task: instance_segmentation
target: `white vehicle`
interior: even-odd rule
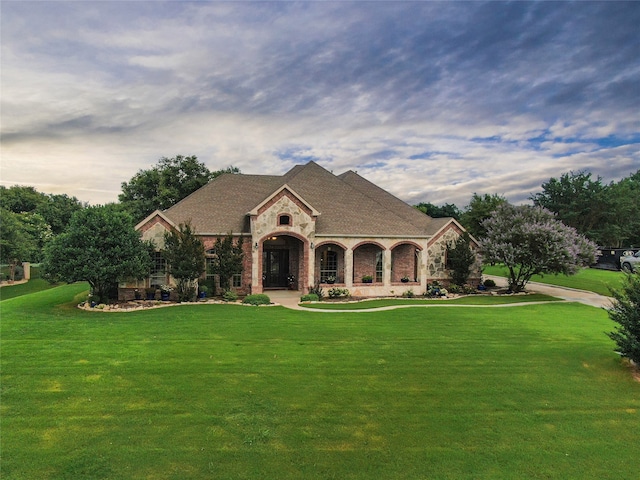
[[[620,266],[623,271],[630,272],[634,270],[634,269],[640,271],[640,251],[635,252],[631,251],[625,251],[620,258]]]

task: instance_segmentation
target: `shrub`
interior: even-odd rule
[[[447,266],[451,271],[451,279],[454,284],[461,286],[466,282],[471,272],[471,269],[476,260],[476,256],[470,246],[470,235],[465,231],[455,242],[447,245]]]
[[[449,291],[454,294],[458,294],[462,292],[464,288],[456,284],[451,284],[449,288]]]
[[[230,290],[226,290],[228,291],[225,291],[222,297],[225,302],[233,302],[237,301],[238,297],[238,294]]]
[[[492,288],[496,286],[496,284],[494,280],[490,279],[486,279],[483,284],[484,284],[484,286],[488,288]]]
[[[479,290],[471,285],[465,284],[462,288],[462,292],[465,294],[477,294]]]
[[[245,297],[242,302],[243,304],[258,305],[267,305],[271,303],[269,296],[265,294],[252,294]]]
[[[402,297],[405,298],[414,298],[415,296],[414,291],[410,289],[402,293]]]
[[[614,298],[613,306],[608,311],[610,319],[618,324],[615,331],[607,334],[616,344],[618,352],[623,356],[631,360],[640,366],[640,273],[628,274],[621,290],[612,289],[611,292]]]
[[[340,288],[336,287],[337,288],[331,288],[328,293],[329,298],[334,298],[349,297],[350,293],[348,289],[344,288]]]
[[[305,302],[318,301],[319,299],[318,295],[314,293],[310,293],[308,294],[302,295],[300,300],[301,302]]]
[[[315,294],[318,298],[318,300],[322,300],[324,296],[324,292],[322,288],[319,286],[312,286],[310,287],[309,288],[309,294]]]

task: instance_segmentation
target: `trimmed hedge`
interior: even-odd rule
[[[258,305],[270,305],[271,301],[269,296],[265,294],[252,294],[245,297],[242,302],[243,304]]]
[[[308,294],[302,295],[300,301],[303,302],[319,301],[319,299],[318,295],[314,293],[312,293]]]

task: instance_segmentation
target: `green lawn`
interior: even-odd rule
[[[0,301],[5,300],[19,296],[25,295],[55,287],[55,285],[51,284],[40,277],[40,272],[39,267],[31,266],[31,272],[32,278],[28,282],[15,285],[6,285],[0,288]]]
[[[79,311],[73,307],[87,286],[71,284],[1,302],[2,382],[2,479],[374,479],[636,479],[638,471],[640,418],[640,386],[613,351],[613,344],[603,333],[613,329],[605,311],[575,303],[559,303],[502,308],[415,308],[363,314],[302,312],[276,307],[247,307],[232,305],[184,306],[124,314]]]
[[[531,281],[595,292],[602,295],[610,296],[610,287],[617,289],[621,287],[625,274],[622,272],[587,268],[581,270],[575,275],[570,276],[564,275],[536,275],[532,277]],[[484,274],[508,277],[508,272],[507,268],[501,265],[492,266],[488,265],[483,267]]]
[[[366,300],[355,302],[346,301],[333,303],[329,301],[325,301],[316,303],[306,303],[300,304],[306,308],[338,310],[359,310],[395,306],[420,306],[429,305],[433,306],[452,305],[473,305],[488,306],[505,304],[553,301],[560,301],[560,299],[546,295],[540,294],[531,294],[529,295],[498,296],[480,295],[473,295],[449,299],[435,299],[415,298],[411,299],[395,298],[389,298]]]

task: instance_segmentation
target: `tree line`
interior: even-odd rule
[[[10,187],[0,186],[0,263],[10,266],[10,275],[12,280],[16,267],[23,262],[39,263],[44,260],[45,247],[69,227],[73,215],[87,208],[97,208],[65,194],[46,194],[37,191],[34,187],[16,185]],[[189,156],[178,155],[172,158],[162,157],[157,164],[148,169],[141,169],[128,181],[121,184],[122,191],[116,203],[108,205],[109,215],[113,216],[117,211],[127,215],[129,223],[133,226],[155,210],[168,208],[223,173],[239,173],[239,169],[232,166],[225,169],[211,171],[193,155]]]
[[[589,172],[569,172],[542,184],[542,191],[529,197],[534,206],[543,207],[568,226],[598,245],[612,247],[640,245],[640,169],[637,172],[617,182],[604,184],[600,177],[593,179]],[[0,187],[0,251],[2,264],[16,265],[23,261],[40,262],[44,259],[45,246],[67,229],[74,214],[89,207],[75,197],[40,193],[31,187],[17,185],[10,187]],[[171,158],[163,157],[149,169],[141,169],[127,182],[122,183],[118,202],[111,205],[109,211],[125,213],[133,226],[155,210],[168,208],[223,173],[239,173],[239,169],[233,166],[212,172],[194,155],[188,156],[178,155]],[[486,220],[501,206],[508,204],[507,199],[498,194],[480,194],[474,193],[468,205],[462,210],[452,203],[439,206],[428,203],[420,203],[414,207],[433,217],[454,217],[478,240],[487,237]]]
[[[605,247],[625,247],[640,246],[640,170],[617,182],[603,183],[601,177],[592,178],[592,174],[585,171],[565,173],[542,184],[542,191],[529,197],[533,205],[545,208],[566,225],[574,228],[579,233],[598,245]],[[508,203],[506,198],[498,194],[480,194],[474,193],[468,205],[462,210],[450,203],[439,206],[429,203],[418,203],[415,207],[432,217],[452,217],[459,221],[475,238],[483,238],[486,234],[486,229],[483,223],[499,206]]]

